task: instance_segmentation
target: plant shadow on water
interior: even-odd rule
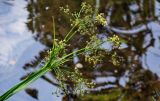
[[[158,100],[155,91],[160,88],[159,84],[160,62],[159,64],[160,56],[160,26],[159,21],[160,11],[158,10],[160,7],[160,2],[152,0],[100,0],[100,12],[105,13],[106,18],[108,22],[108,26],[104,28],[101,26],[98,27],[101,32],[107,32],[99,34],[104,38],[109,36],[108,32],[109,33],[115,34],[125,40],[125,44],[122,45],[120,50],[111,50],[111,54],[112,53],[116,52],[118,56],[123,57],[118,60],[121,60],[117,66],[113,65],[112,60],[109,55],[105,55],[105,58],[99,63],[93,66],[93,64],[85,61],[84,57],[79,57],[78,61],[74,62],[67,62],[66,66],[70,67],[69,69],[74,69],[75,65],[79,63],[83,64],[83,66],[80,70],[86,78],[93,80],[96,84],[95,88],[91,89],[89,94],[85,96],[81,97],[77,96],[71,96],[73,100],[82,101],[145,101]],[[56,20],[56,31],[60,34],[56,35],[59,39],[63,39],[65,34],[69,29],[69,19],[59,11],[59,7],[64,6],[68,4],[70,8],[76,10],[80,9],[81,0],[78,1],[74,0],[41,0],[33,1],[35,0],[30,0],[27,5],[27,9],[29,13],[28,17],[27,28],[37,35],[34,38],[50,48],[52,45],[52,16],[54,16]],[[82,35],[77,35],[70,43],[70,51],[73,51],[75,49],[80,48],[85,45],[83,43],[90,38]],[[31,63],[27,63],[24,67],[26,71],[35,68],[46,55],[46,52],[42,52],[36,60]],[[53,86],[57,85],[54,81],[44,75],[42,78],[53,85]],[[33,93],[37,91],[33,89],[29,89],[25,91],[28,92],[33,97],[38,98]],[[93,6],[97,4],[91,0],[85,0]],[[68,81],[67,83],[69,88],[72,89],[72,83]],[[53,78],[55,78],[55,72],[50,72]],[[67,101],[68,96],[64,96],[62,100]]]

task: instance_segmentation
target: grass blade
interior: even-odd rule
[[[22,81],[18,84],[16,85],[1,96],[0,97],[0,101],[5,101],[6,100],[13,95],[18,92],[25,88],[30,84],[38,79],[43,75],[49,71],[51,69],[46,68],[47,65],[45,65],[45,66],[36,72],[32,74],[28,77]]]

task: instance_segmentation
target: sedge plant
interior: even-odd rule
[[[69,61],[70,57],[75,53],[80,53],[84,51],[85,50],[87,50],[83,48],[71,53],[67,54],[64,53],[67,41],[65,41],[70,39],[66,38],[65,39],[67,40],[64,40],[60,41],[56,40],[55,37],[55,25],[54,28],[54,34],[53,47],[49,52],[49,56],[47,60],[46,59],[46,64],[41,68],[37,71],[29,76],[18,84],[13,87],[5,93],[4,94],[0,96],[0,101],[4,101],[6,100],[13,95],[25,88],[30,84],[35,81],[48,72],[54,69],[55,68],[57,68],[63,64],[67,61]],[[69,36],[68,33],[67,36]]]
[[[62,73],[62,70],[59,68],[61,67],[68,61],[70,61],[73,57],[74,54],[84,54],[91,63],[92,59],[94,61],[97,57],[97,60],[93,63],[96,64],[102,57],[103,56],[94,57],[96,56],[90,57],[84,53],[94,53],[97,49],[98,51],[99,47],[103,42],[96,37],[97,30],[96,25],[96,23],[100,24],[104,26],[105,26],[107,22],[106,21],[103,16],[103,14],[98,14],[97,12],[95,13],[92,8],[92,6],[84,2],[84,3],[81,4],[81,8],[79,12],[77,14],[76,12],[72,13],[70,11],[67,5],[66,8],[61,7],[60,10],[62,10],[65,14],[70,15],[73,17],[70,19],[71,23],[71,29],[66,35],[63,40],[59,40],[55,37],[56,35],[54,17],[53,20],[53,46],[48,53],[49,53],[44,66],[43,66],[37,71],[33,73],[16,85],[0,96],[0,101],[4,101],[11,97],[13,95],[24,89],[29,85],[35,81],[48,72],[53,70],[55,72],[61,88],[62,89],[67,93],[67,89],[65,88],[65,84],[63,83],[64,79],[66,76],[71,78],[72,80],[76,82],[76,85],[74,86],[79,86],[75,89],[75,93],[78,92],[78,94],[84,93],[84,90],[82,90],[82,85],[80,84],[89,85],[86,87],[92,87],[93,83],[88,83],[88,81],[87,80],[82,78],[82,74],[76,69],[75,72],[68,72]],[[77,50],[70,53],[67,53],[67,47],[69,43],[69,42],[73,37],[76,34],[87,35],[90,37],[90,41],[89,43],[88,41],[86,46],[82,48]],[[95,15],[96,13],[96,17]]]

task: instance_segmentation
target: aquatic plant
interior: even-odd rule
[[[71,13],[67,5],[65,8],[61,7],[60,10],[69,15],[71,15],[71,20],[70,18],[72,28],[71,29],[66,35],[64,39],[62,40],[56,39],[56,35],[54,17],[53,20],[53,45],[52,49],[48,52],[48,56],[45,60],[46,62],[44,66],[37,71],[36,71],[18,84],[13,87],[7,91],[7,92],[0,96],[0,101],[2,101],[6,100],[12,96],[13,95],[27,87],[30,84],[35,81],[48,72],[52,70],[56,73],[56,78],[58,79],[60,87],[64,92],[66,94],[70,93],[69,92],[65,83],[66,80],[69,79],[73,82],[75,83],[75,87],[74,94],[80,95],[84,94],[86,89],[88,88],[92,88],[94,84],[95,83],[90,82],[86,79],[84,79],[82,75],[76,67],[75,71],[71,72],[67,71],[64,71],[63,66],[64,64],[72,59],[74,54],[87,56],[86,59],[87,61],[92,62],[95,64],[100,61],[103,57],[100,53],[98,57],[97,54],[97,50],[105,50],[98,47],[105,42],[97,38],[97,24],[100,24],[104,26],[108,23],[106,21],[103,17],[103,14],[99,14],[94,12],[91,6],[92,5],[87,4],[86,2],[82,3],[80,11],[76,13],[77,12]],[[73,37],[76,34],[87,35],[90,37],[90,41],[86,42],[86,46],[78,50],[68,53],[67,48],[69,46],[69,42]],[[115,43],[116,45],[118,44],[119,45],[117,36],[113,36],[110,41]],[[91,54],[93,55],[91,57],[90,53]],[[94,18],[95,13],[96,15]],[[89,53],[88,55],[86,54]]]

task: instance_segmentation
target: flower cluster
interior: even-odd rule
[[[97,29],[96,25],[99,24],[103,25],[104,27],[107,23],[107,22],[105,18],[104,18],[102,13],[97,15],[97,12],[93,10],[92,6],[88,4],[85,2],[84,1],[81,5],[81,8],[79,12],[78,13],[76,12],[73,13],[71,12],[70,11],[67,5],[64,9],[63,7],[60,8],[61,10],[62,11],[69,16],[70,16],[71,26],[76,26],[77,30],[77,32],[78,32],[83,35],[95,35],[97,33]]]
[[[68,36],[71,36],[78,32],[82,35],[87,35],[90,37],[89,41],[86,42],[85,51],[84,50],[85,61],[93,64],[94,65],[102,61],[106,53],[108,54],[108,52],[102,48],[101,49],[101,45],[105,42],[97,37],[98,30],[97,29],[97,24],[100,24],[104,26],[108,23],[104,17],[103,18],[104,14],[97,14],[97,12],[95,13],[90,5],[84,2],[84,3],[81,4],[81,8],[79,12],[78,13],[74,12],[75,13],[70,12],[69,8],[67,5],[65,8],[61,7],[60,9],[71,18],[71,20],[70,18],[72,28],[67,37],[66,39],[71,39]],[[67,71],[63,69],[59,68],[57,68],[56,76],[59,82],[60,86],[63,90],[66,93],[70,93],[67,87],[67,81],[72,82],[74,85],[72,89],[73,94],[82,95],[85,93],[86,88],[88,88],[93,87],[94,83],[90,82],[88,82],[88,80],[83,78],[82,74],[76,67],[74,71]],[[111,42],[113,45],[114,46],[119,47],[121,43],[120,40],[121,39],[117,36],[115,35],[106,40],[104,41],[107,41]],[[118,65],[119,64],[118,57],[116,53],[115,53],[111,55],[111,59],[114,65]]]
[[[120,65],[119,57],[115,51],[111,56],[111,58],[113,65],[117,66]]]
[[[120,39],[120,37],[116,35],[112,35],[114,36],[108,38],[107,40],[112,43],[114,47],[119,48],[121,44],[123,41],[124,40]]]
[[[69,15],[70,14],[70,10],[68,5],[66,5],[64,9],[64,7],[60,7],[60,10],[66,14]]]
[[[87,42],[86,49],[90,51],[87,52],[87,54],[85,54],[85,61],[90,62],[88,63],[93,63],[93,65],[95,65],[99,62],[101,62],[104,56],[101,52],[100,50],[104,50],[100,47],[103,42],[101,39],[97,38],[98,37],[94,35],[94,36],[91,37],[89,42]]]
[[[108,25],[107,24],[107,22],[105,18],[103,16],[105,15],[102,13],[98,14],[96,17],[96,21],[100,24],[104,26]]]
[[[80,72],[77,67],[76,69],[75,67],[74,71],[67,71],[63,69],[58,68],[54,70],[56,71],[56,77],[59,83],[60,89],[62,89],[62,90],[65,94],[69,94],[71,93],[75,95],[84,95],[84,92],[85,94],[88,88],[93,88],[95,84],[92,82],[88,81],[88,80],[83,78],[82,73],[80,73]],[[69,90],[67,86],[67,83],[68,81],[74,84],[73,86],[75,88],[71,90],[73,91],[71,91]],[[61,92],[61,90],[57,90],[57,91]],[[57,95],[57,92],[56,93]]]

